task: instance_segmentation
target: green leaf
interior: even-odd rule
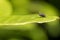
[[[23,15],[15,16],[17,15],[6,17],[0,18],[0,25],[22,25],[30,23],[41,23],[53,21],[59,18],[56,16],[46,16],[46,18],[43,18],[38,15],[40,14],[34,14],[32,15]]]

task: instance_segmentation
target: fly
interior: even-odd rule
[[[42,13],[38,15],[41,17],[46,17],[45,14]]]

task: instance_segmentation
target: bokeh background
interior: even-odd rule
[[[3,26],[0,26],[0,40],[60,40],[60,19],[58,19],[52,22],[47,22],[47,23],[31,23],[31,24],[26,24],[26,25],[3,25]],[[17,0],[15,1],[14,3],[13,2],[14,0],[9,0],[9,2],[11,2],[12,6],[14,6],[12,7],[13,9],[12,10],[15,10],[12,12],[13,14],[12,15],[17,15],[18,14],[19,15],[22,15],[18,13],[21,13],[25,15],[24,13],[25,13],[24,11],[26,11],[26,10],[24,10],[27,7],[25,5],[23,5],[24,4],[24,1],[21,2],[21,0],[19,1]],[[46,4],[49,4],[55,7],[54,8],[56,8],[57,9],[57,15],[58,15],[58,17],[60,17],[60,0],[30,0],[31,2],[38,3],[42,2],[42,5],[45,2]],[[14,5],[14,3],[16,3],[16,1],[17,1],[17,4]],[[38,11],[34,9],[34,10],[31,11],[34,11],[35,10],[35,11]],[[19,4],[18,6],[17,4]],[[22,4],[21,6],[20,4]],[[24,6],[23,8],[22,6]],[[21,10],[23,10],[22,12]],[[15,14],[13,12],[15,12]],[[29,5],[27,4],[29,6]],[[16,9],[16,8],[18,8]],[[20,9],[20,11],[19,10]],[[27,2],[28,3],[28,2]],[[12,3],[13,3],[13,4]],[[20,3],[20,4],[19,4]],[[20,6],[19,6],[20,5]],[[21,8],[20,8],[21,7]],[[42,9],[43,10],[43,9]],[[46,12],[47,12],[47,11]],[[26,12],[27,13],[27,12]],[[50,13],[50,12],[49,12]],[[34,14],[34,13],[33,13]],[[23,18],[23,17],[22,17]]]

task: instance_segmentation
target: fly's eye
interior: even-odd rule
[[[45,14],[39,14],[40,17],[46,17]]]

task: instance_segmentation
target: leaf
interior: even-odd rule
[[[0,25],[22,25],[30,23],[41,23],[53,21],[59,18],[56,16],[47,16],[44,18],[40,17],[39,14],[34,14],[32,15],[21,15],[17,16],[17,15],[6,17],[0,18]]]

